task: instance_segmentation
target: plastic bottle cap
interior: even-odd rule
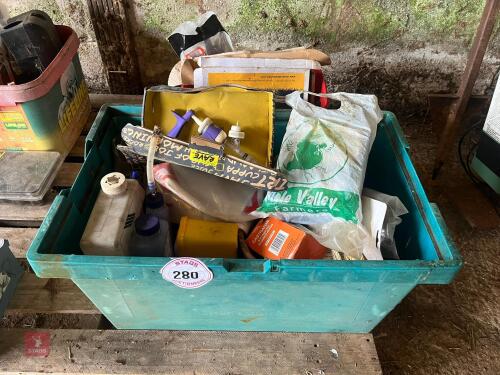
[[[135,230],[139,235],[148,236],[152,235],[156,233],[160,230],[160,222],[159,218],[155,215],[149,215],[141,215],[135,222]]]
[[[228,134],[230,138],[244,139],[245,137],[245,133],[241,131],[241,129],[239,125],[237,123],[236,125],[232,125],[230,129]]]
[[[127,187],[127,181],[125,177],[122,173],[117,172],[113,172],[106,175],[102,178],[100,182],[101,188],[104,193],[108,195],[117,195],[126,191]]]
[[[164,206],[164,201],[163,197],[161,193],[155,192],[157,193],[151,193],[147,194],[144,203],[146,208],[155,209],[159,208]]]
[[[202,134],[206,127],[207,127],[212,123],[211,119],[207,117],[203,121],[196,116],[192,114],[192,118],[198,126],[198,133],[201,134]]]

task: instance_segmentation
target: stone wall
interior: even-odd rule
[[[412,113],[425,109],[428,93],[453,93],[456,89],[467,58],[467,53],[481,14],[484,1],[456,0],[412,0],[408,1],[388,0],[190,0],[182,1],[160,0],[129,0],[134,17],[133,28],[143,84],[166,83],[169,71],[177,59],[165,39],[182,21],[191,19],[208,10],[215,11],[231,36],[236,48],[265,49],[271,50],[306,45],[321,49],[331,55],[333,64],[325,70],[330,89],[378,94],[383,107],[394,111]],[[12,15],[31,8],[45,9],[57,22],[71,25],[81,38],[80,56],[86,77],[92,91],[106,92],[107,86],[85,0],[3,0],[4,10]],[[491,89],[500,66],[500,28],[498,23],[474,91],[477,95],[486,93]]]

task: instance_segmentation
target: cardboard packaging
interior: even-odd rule
[[[206,55],[202,57],[206,60],[210,59],[231,58],[253,58],[272,59],[295,60],[312,60],[318,63],[322,66],[331,64],[330,56],[318,50],[301,47],[296,48],[287,49],[276,51],[251,51],[247,50],[230,52],[212,55]],[[197,57],[193,60],[189,59],[179,61],[172,69],[169,75],[168,82],[169,86],[193,87],[194,81],[194,70],[200,66],[196,63],[200,57]],[[327,92],[321,69],[315,68],[312,72],[310,90],[314,92]],[[323,91],[321,91],[323,85],[325,86]]]
[[[266,258],[273,259],[323,259],[328,249],[317,242],[314,238],[303,231],[273,217],[260,220],[246,241],[247,245],[254,251]]]
[[[290,59],[240,58],[218,58],[201,56],[198,61],[200,67],[194,71],[194,87],[200,87],[224,84],[235,84],[256,89],[273,91],[277,96],[284,96],[296,90],[300,90],[309,91],[310,86],[312,70],[320,70],[320,64],[314,60],[296,59]]]
[[[180,115],[184,115],[187,110],[192,110],[196,116],[202,119],[209,118],[219,127],[228,133],[232,125],[238,124],[245,134],[245,138],[241,145],[241,150],[250,155],[260,165],[268,167],[271,165],[273,130],[273,95],[267,91],[248,90],[236,87],[214,87],[203,89],[189,89],[181,90],[164,86],[157,86],[146,89],[144,97],[143,116],[143,126],[148,129],[153,129],[155,124],[159,126],[164,134],[168,134],[176,125],[177,120],[171,111],[175,111]],[[184,126],[176,139],[186,142],[190,142],[192,136],[199,135],[198,127],[191,118]]]
[[[235,157],[217,152],[213,148],[200,146],[192,143],[191,144],[171,138],[162,136],[155,155],[155,160],[166,162],[195,169],[222,178],[240,183],[261,190],[280,191],[286,189],[287,181],[284,175],[274,170],[250,163]],[[135,159],[142,160],[147,156],[153,131],[127,123],[120,133],[127,146],[120,145],[116,147],[133,163]]]
[[[304,59],[316,61],[322,65],[331,65],[331,60],[329,56],[319,50],[302,47],[296,47],[294,48],[286,49],[275,51],[257,51],[243,50],[204,56],[206,58],[230,58],[234,57],[253,58],[280,59]]]

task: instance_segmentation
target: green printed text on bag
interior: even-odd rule
[[[321,188],[309,188],[293,187],[281,192],[269,192],[266,197],[265,201],[262,205],[259,210],[263,212],[273,213],[274,212],[294,212],[317,213],[328,213],[333,216],[341,218],[347,221],[358,222],[355,214],[359,206],[359,196],[351,192],[337,191]]]

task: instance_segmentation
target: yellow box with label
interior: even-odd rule
[[[182,257],[221,258],[237,258],[238,240],[238,225],[234,223],[229,223],[199,220],[193,219],[186,217],[182,217],[177,235],[175,246],[175,250],[176,256]]]
[[[143,124],[146,129],[153,129],[154,125],[159,125],[165,135],[176,126],[176,117],[172,114],[172,110],[181,115],[190,109],[201,119],[209,118],[223,130],[228,133],[232,125],[238,124],[245,134],[245,138],[241,143],[241,150],[254,158],[257,164],[267,167],[271,165],[273,132],[273,94],[269,92],[252,90],[235,87],[213,87],[201,89],[180,90],[162,86],[148,88],[145,94],[143,113]],[[192,119],[179,132],[178,140],[189,142],[193,136],[198,136],[198,128]],[[209,159],[206,164],[201,152],[191,155],[190,159],[200,164],[213,166],[217,164],[213,159]],[[224,153],[238,156],[228,148]]]

